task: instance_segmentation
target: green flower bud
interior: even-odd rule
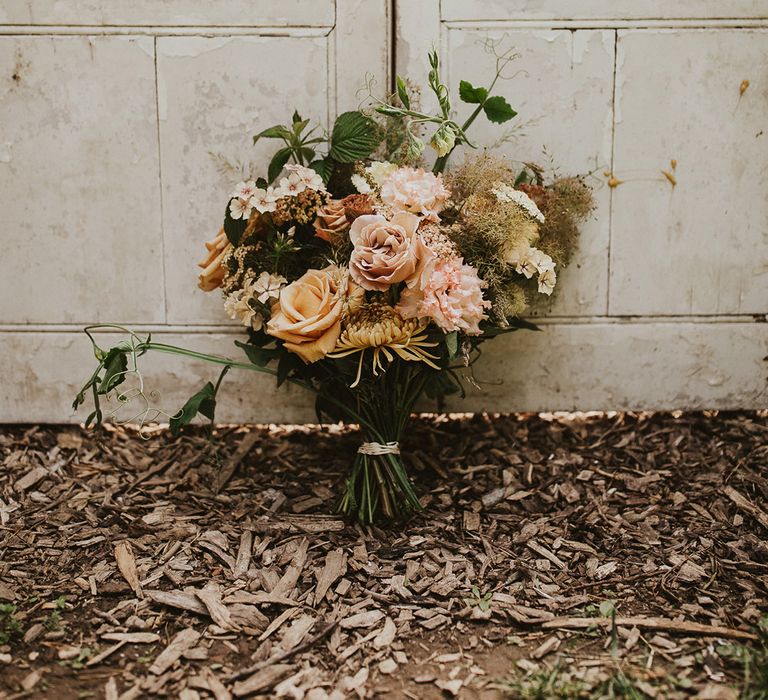
[[[454,125],[446,122],[442,124],[432,137],[430,144],[437,152],[440,158],[451,152],[455,145],[457,134],[456,129]]]

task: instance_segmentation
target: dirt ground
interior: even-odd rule
[[[223,698],[257,696],[321,700],[328,697],[445,698],[768,698],[768,413],[473,416],[415,418],[404,447],[426,510],[410,522],[386,528],[361,528],[330,515],[338,485],[360,439],[355,430],[339,427],[220,426],[211,439],[202,427],[175,439],[159,428],[145,439],[124,427],[86,433],[73,427],[0,427],[0,698]]]

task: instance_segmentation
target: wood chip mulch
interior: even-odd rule
[[[0,697],[224,699],[251,696],[320,699],[354,697],[595,697],[626,681],[642,697],[737,698],[757,676],[744,677],[744,655],[766,664],[761,626],[768,611],[768,412],[748,413],[422,416],[413,422],[403,450],[412,467],[426,511],[405,525],[364,529],[331,515],[336,489],[360,439],[355,430],[341,427],[220,426],[211,441],[203,427],[176,439],[160,428],[145,440],[134,430],[112,427],[100,432],[49,426],[0,428]],[[552,693],[530,694],[544,686]]]

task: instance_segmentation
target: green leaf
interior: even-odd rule
[[[301,154],[305,161],[310,162],[314,159],[315,155],[315,150],[311,148],[305,147],[301,147],[299,150]]]
[[[215,391],[214,386],[211,382],[207,382],[204,386],[185,403],[178,415],[170,418],[170,428],[172,435],[177,435],[182,427],[188,425],[198,413],[212,420],[214,419],[216,401],[215,400]]]
[[[615,605],[613,601],[609,600],[605,600],[600,603],[599,607],[600,617],[612,617],[615,613]]]
[[[304,130],[309,123],[310,120],[300,120],[298,121],[294,121],[292,126],[294,134],[298,138],[303,130]]]
[[[229,204],[232,200],[230,199],[227,205],[223,227],[228,240],[235,246],[237,246],[247,226],[247,220],[239,219],[235,219],[230,216]]]
[[[402,104],[406,109],[410,109],[410,99],[408,95],[405,83],[402,78],[398,75],[396,79],[397,88],[398,96]]]
[[[501,96],[495,96],[487,98],[483,104],[483,109],[490,122],[497,123],[503,123],[513,118],[517,113],[509,104],[505,98]]]
[[[275,125],[264,130],[253,137],[253,143],[255,144],[261,138],[280,138],[287,141],[291,140],[292,134],[285,126],[279,125]]]
[[[297,110],[295,109],[293,114],[292,117],[292,123],[295,124],[299,122],[303,121]]]
[[[269,183],[272,183],[278,176],[292,155],[292,148],[282,148],[275,153],[269,165],[267,178]]]
[[[277,387],[281,386],[288,378],[292,371],[298,369],[304,365],[303,361],[295,354],[288,352],[280,357],[277,369]]]
[[[327,184],[333,171],[333,161],[329,158],[325,158],[323,159],[315,160],[309,164],[309,167],[319,174],[323,180],[324,183]]]
[[[127,357],[124,351],[118,347],[110,349],[104,362],[105,374],[98,389],[98,393],[103,395],[107,394],[110,390],[120,385],[125,379],[125,372],[127,369]]]
[[[278,348],[267,348],[259,347],[238,341],[234,343],[243,350],[251,363],[259,367],[263,367],[280,355]]]
[[[342,114],[336,119],[331,136],[331,146],[329,155],[335,160],[344,163],[349,163],[366,158],[376,149],[380,141],[376,123],[370,118],[357,111],[350,111]]]
[[[449,359],[452,359],[456,357],[458,353],[458,335],[457,331],[453,331],[453,332],[446,334],[445,339],[446,346],[448,351]]]
[[[459,92],[460,98],[463,102],[471,104],[482,104],[486,101],[488,94],[487,89],[482,87],[475,87],[469,82],[461,79],[459,87]]]
[[[528,169],[523,168],[518,175],[515,180],[514,185],[515,188],[522,184],[527,184],[531,182],[531,178],[527,170]]]

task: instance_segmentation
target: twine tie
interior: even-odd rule
[[[395,441],[382,443],[374,442],[365,442],[361,444],[357,451],[361,454],[368,455],[400,454],[399,442]]]

